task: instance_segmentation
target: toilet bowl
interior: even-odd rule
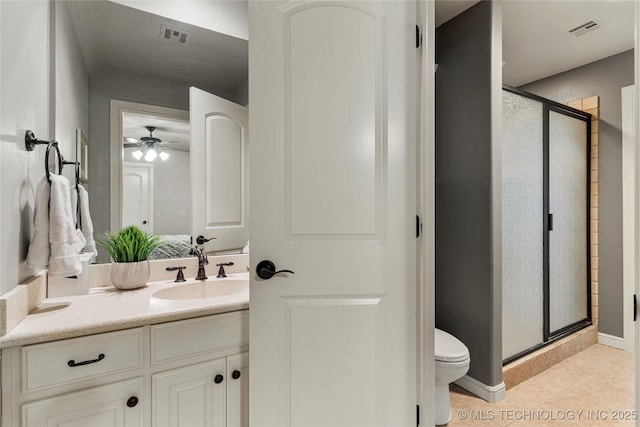
[[[452,335],[439,329],[435,329],[435,393],[436,425],[440,425],[447,424],[451,419],[451,405],[449,388],[449,384],[464,376],[468,371],[470,363],[470,357],[468,348],[462,342]]]

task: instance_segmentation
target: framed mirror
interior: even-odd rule
[[[134,161],[123,151],[124,137],[140,141],[143,136],[158,137],[161,141],[178,139],[175,135],[163,136],[160,123],[151,134],[145,126],[153,126],[151,116],[164,120],[189,119],[189,87],[194,86],[240,105],[246,105],[248,96],[248,35],[246,2],[197,2],[185,7],[184,2],[174,1],[155,2],[117,1],[65,1],[86,69],[77,73],[87,72],[89,84],[89,136],[91,143],[88,162],[90,205],[95,235],[122,227],[122,194],[124,161]],[[190,192],[185,183],[177,190],[180,172],[173,167],[175,186],[165,181],[169,188],[162,192],[173,193],[175,202],[170,213],[164,208],[158,208],[163,202],[158,196],[160,160],[155,160],[153,193],[154,215],[150,228],[155,234],[188,235],[178,224],[191,217],[192,205],[185,198]],[[139,123],[140,133],[130,135],[122,131],[122,124],[112,124],[112,100],[125,102],[116,116],[124,114],[124,121],[147,114],[147,124]],[[164,219],[173,218],[175,227],[166,231],[156,226]],[[215,240],[207,244],[207,250],[218,252],[226,250]],[[100,252],[97,262],[108,262],[109,258]],[[167,149],[171,161],[182,154],[174,155]]]

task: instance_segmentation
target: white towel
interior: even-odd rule
[[[35,224],[35,232],[27,257],[27,265],[38,272],[48,265],[48,273],[50,277],[67,277],[82,274],[82,266],[78,254],[78,238],[71,209],[69,182],[64,176],[50,174],[50,185],[45,177],[39,183],[36,194],[36,205],[34,218]],[[49,255],[46,261],[45,255]]]
[[[50,256],[48,273],[50,277],[65,277],[82,274],[82,266],[78,254],[78,247],[77,236],[75,226],[75,215],[72,214],[70,198],[70,188],[68,179],[64,176],[51,174],[50,177],[51,181],[49,205],[49,230]]]
[[[29,246],[26,262],[28,267],[34,271],[34,274],[38,274],[48,267],[50,250],[49,239],[49,215],[48,210],[50,185],[46,177],[43,177],[37,186],[34,213],[34,225],[35,231],[31,242]]]
[[[97,255],[97,251],[93,235],[93,226],[89,208],[88,191],[81,185],[77,185],[80,196],[80,217],[81,233],[85,240],[85,244],[81,250],[82,253],[90,253],[95,256]],[[77,202],[78,194],[77,196],[76,185],[71,190],[71,201],[72,211],[75,215],[77,211]]]

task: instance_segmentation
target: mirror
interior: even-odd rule
[[[184,130],[167,134],[168,124],[176,125],[180,119],[188,118],[190,86],[195,86],[241,105],[246,105],[248,92],[247,2],[191,2],[186,5],[178,1],[148,2],[118,0],[114,1],[68,1],[66,5],[84,61],[89,82],[89,132],[90,137],[89,178],[90,206],[95,234],[120,228],[123,214],[130,216],[141,208],[140,204],[121,203],[126,211],[120,210],[112,195],[115,187],[129,200],[141,201],[141,197],[130,194],[141,183],[144,168],[153,175],[153,184],[148,189],[152,204],[148,230],[158,234],[173,236],[191,235],[191,199],[189,185],[188,145],[181,140],[185,135]],[[133,146],[114,150],[111,142],[112,134],[122,133],[121,143],[132,144],[144,137],[158,137],[162,142],[160,150],[170,155],[165,163],[159,157],[152,162],[136,161],[130,154],[138,149]],[[113,105],[117,101],[129,103],[130,111],[122,112],[123,129],[114,129],[112,123]],[[219,247],[214,240],[206,245],[208,251],[222,252],[229,248]],[[124,176],[121,171],[131,171],[133,161],[138,164],[138,170]],[[100,252],[97,262],[109,262],[108,256]],[[151,134],[144,126],[156,127]]]

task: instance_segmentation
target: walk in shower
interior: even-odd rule
[[[502,288],[503,360],[506,364],[590,324],[591,318],[589,215],[590,211],[590,152],[591,118],[589,114],[520,90],[504,86],[503,93],[502,269]]]

